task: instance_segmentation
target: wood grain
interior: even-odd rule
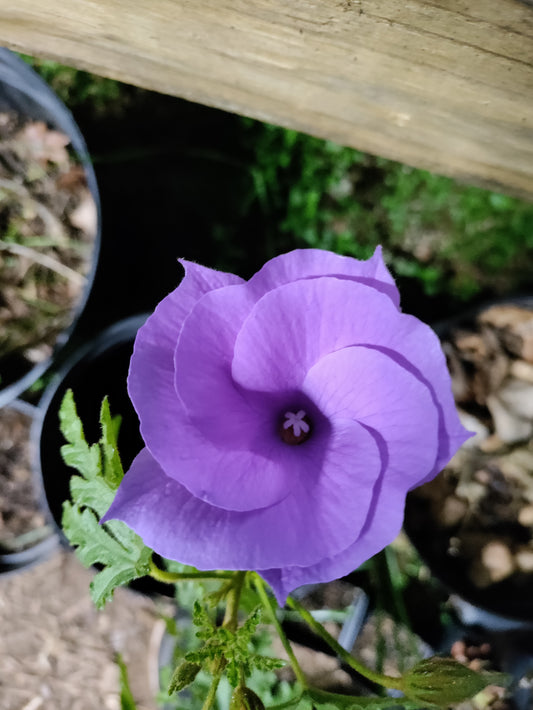
[[[377,154],[533,199],[533,7],[515,0],[186,0],[0,0],[0,42],[12,48],[56,60],[124,81],[290,127]]]

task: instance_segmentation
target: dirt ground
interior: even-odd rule
[[[127,665],[132,688],[139,710],[155,710],[154,696],[157,684],[157,652],[165,628],[160,613],[173,613],[167,600],[154,600],[126,589],[116,589],[114,600],[102,611],[97,611],[91,601],[88,588],[92,573],[84,569],[72,553],[61,550],[47,561],[26,571],[0,576],[0,710],[120,710],[119,676],[114,657],[119,651]]]

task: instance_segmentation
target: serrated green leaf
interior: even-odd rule
[[[85,441],[85,438],[81,421],[78,417],[72,389],[68,389],[64,396],[59,410],[60,428],[61,432],[67,441],[73,443],[81,440]]]
[[[89,480],[97,476],[100,471],[100,452],[97,445],[88,446],[85,441],[80,441],[75,444],[66,444],[61,447],[60,452],[65,463],[76,470]]]
[[[141,539],[124,524],[119,521],[113,521],[114,529],[122,529],[123,537],[131,542],[127,549],[100,525],[96,516],[91,509],[77,507],[66,501],[63,510],[63,527],[71,543],[77,547],[77,554],[82,563],[87,567],[97,564],[106,565],[103,570],[97,573],[90,585],[92,598],[97,608],[102,608],[111,597],[114,589],[148,573],[151,550],[144,546]]]
[[[255,632],[258,625],[261,621],[263,612],[263,608],[260,606],[258,606],[252,610],[245,621],[242,626],[238,631],[238,635],[243,636],[247,636],[249,641]]]
[[[129,584],[132,581],[146,574],[146,570],[141,571],[128,565],[121,567],[116,564],[106,567],[95,575],[90,585],[91,596],[96,607],[103,608],[106,602],[111,599],[115,588]]]
[[[254,654],[256,655],[251,656],[250,661],[251,665],[257,669],[257,670],[265,672],[275,670],[284,667],[286,664],[286,662],[280,659],[272,657],[261,655]]]
[[[71,544],[76,547],[78,556],[85,566],[104,565],[103,569],[95,576],[91,584],[91,593],[96,606],[100,608],[111,598],[115,588],[149,573],[149,564],[152,552],[132,530],[122,522],[114,520],[100,526],[99,520],[112,503],[116,490],[123,475],[123,471],[117,447],[118,420],[112,418],[107,400],[102,403],[100,418],[102,433],[99,443],[89,446],[84,438],[83,427],[77,414],[72,392],[68,390],[64,398],[60,410],[61,429],[68,442],[61,449],[66,463],[75,467],[81,475],[73,475],[70,484],[72,502],[64,502],[62,523],[64,531]]]
[[[114,497],[114,493],[104,482],[100,476],[93,479],[88,479],[73,475],[70,480],[70,488],[71,498],[80,506],[85,506],[90,508],[96,512],[99,518],[107,511]]]
[[[121,421],[120,417],[112,418],[111,415],[108,398],[106,396],[102,403],[100,413],[100,421],[102,433],[100,444],[102,452],[103,466],[103,474],[105,481],[113,491],[117,489],[124,475],[124,473],[117,447],[117,439]]]
[[[72,391],[68,389],[64,397],[59,410],[60,429],[68,444],[61,446],[61,454],[66,464],[74,468],[84,476],[89,479],[96,477],[100,471],[100,453],[98,445],[89,446],[86,441],[82,423],[78,416]]]

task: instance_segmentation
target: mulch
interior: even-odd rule
[[[92,260],[92,252],[97,230],[97,208],[88,186],[84,169],[69,147],[69,137],[39,121],[24,119],[15,114],[0,112],[0,262],[0,386],[5,386],[17,373],[49,358],[60,333],[71,324],[74,310],[82,297]]]

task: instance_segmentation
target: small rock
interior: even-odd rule
[[[473,475],[473,479],[484,486],[488,486],[492,478],[490,472],[485,469],[478,469]]]
[[[504,385],[499,390],[497,394],[498,398],[508,410],[520,417],[526,419],[533,419],[533,384],[525,383],[524,381],[513,378],[509,378]]]
[[[501,581],[510,575],[514,570],[514,561],[509,547],[501,541],[494,540],[485,545],[481,551],[481,561],[487,572],[492,583]]]
[[[454,339],[456,345],[459,350],[470,359],[477,361],[487,358],[488,352],[486,344],[482,337],[479,333],[471,332],[464,332],[460,331],[456,335]]]
[[[489,454],[495,453],[505,448],[505,444],[499,436],[496,433],[491,435],[486,439],[480,443],[479,447],[482,452]]]
[[[466,501],[472,506],[476,506],[486,493],[486,486],[473,480],[469,480],[465,479],[460,481],[456,488],[456,492],[457,496]]]
[[[522,572],[529,573],[533,572],[533,551],[531,548],[523,547],[518,550],[515,555],[516,563],[518,567]]]
[[[483,324],[489,325],[499,329],[515,329],[519,324],[531,321],[533,317],[533,313],[529,310],[514,304],[498,304],[483,311],[478,317],[478,321]]]
[[[468,504],[463,500],[454,496],[449,496],[444,501],[438,513],[438,519],[442,526],[447,527],[453,527],[462,521],[468,509]]]
[[[520,524],[526,527],[533,526],[533,503],[525,506],[519,511],[518,516],[518,520]]]
[[[454,642],[451,647],[450,651],[450,655],[456,660],[461,663],[465,664],[468,660],[466,654],[466,645],[465,641],[461,639]]]
[[[509,373],[514,377],[525,382],[533,383],[533,363],[527,362],[523,360],[516,360],[511,363]]]
[[[511,352],[527,362],[533,362],[533,311],[513,304],[505,304],[492,307],[483,312],[478,319],[481,323],[493,326],[501,331],[501,336],[506,348]]]
[[[532,436],[533,432],[533,422],[523,418],[513,410],[511,411],[507,405],[500,397],[502,390],[496,395],[489,395],[487,398],[487,406],[492,416],[496,432],[502,441],[506,443],[515,443],[526,439]]]

